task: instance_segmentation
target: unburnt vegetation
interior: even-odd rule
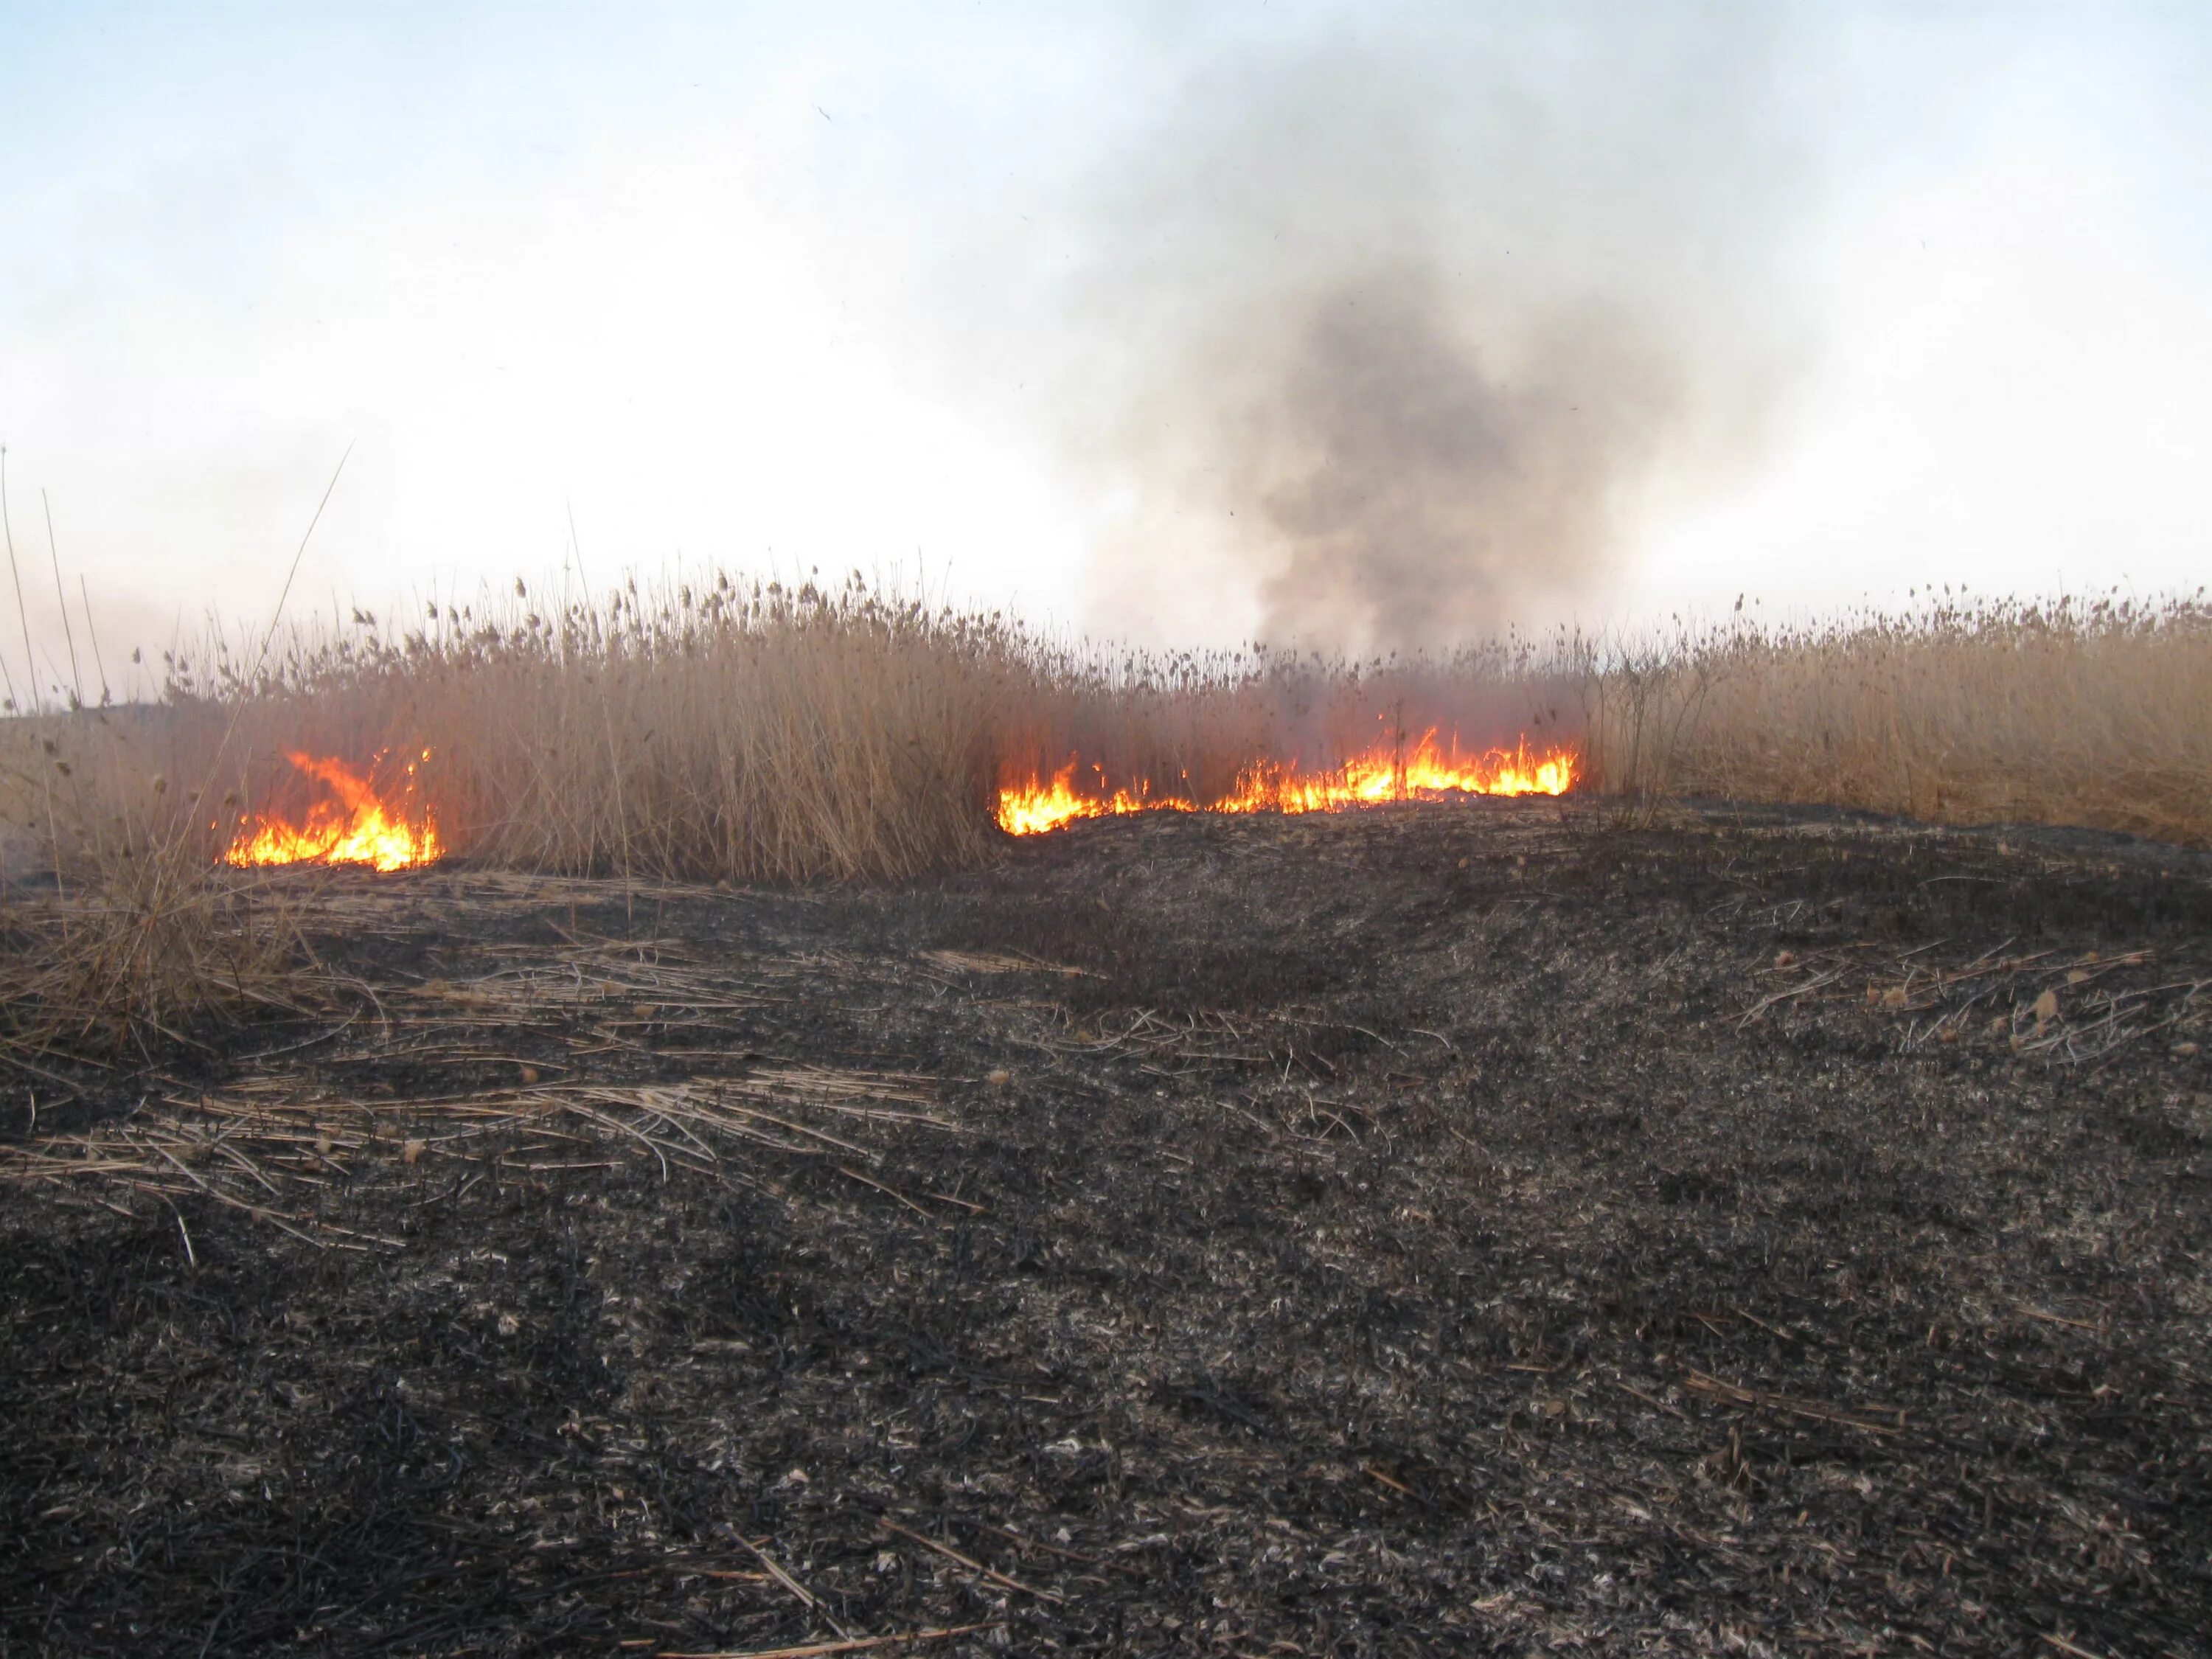
[[[1778,629],[1741,623],[1615,655],[1588,680],[1597,775],[1616,790],[1844,805],[1960,824],[2012,822],[2090,826],[2198,846],[2212,843],[2212,609],[2201,596],[2158,604],[2118,598],[2037,604],[1945,598],[1908,617],[1863,617]]]

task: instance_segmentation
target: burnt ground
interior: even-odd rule
[[[1296,819],[1158,817],[1094,824],[1012,848],[997,867],[901,889],[716,892],[471,874],[308,879],[328,1004],[167,1072],[49,1098],[34,1133],[14,1086],[0,1168],[0,1654],[697,1654],[852,1642],[851,1651],[1298,1655],[1497,1652],[2168,1655],[2212,1653],[2212,859],[2082,835],[1947,831],[1826,815],[1698,811],[1637,828],[1595,806],[1468,802]]]

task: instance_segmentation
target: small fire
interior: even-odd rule
[[[1076,763],[1073,761],[1048,780],[1001,788],[997,815],[1001,827],[1016,835],[1047,832],[1076,819],[1155,811],[1237,812],[1332,811],[1367,804],[1456,793],[1496,796],[1563,795],[1573,787],[1579,757],[1571,746],[1531,752],[1524,736],[1514,747],[1468,755],[1454,743],[1439,747],[1432,729],[1408,750],[1376,749],[1330,772],[1304,772],[1273,763],[1261,763],[1242,773],[1230,794],[1208,802],[1153,793],[1147,781],[1128,789],[1083,793],[1075,787]]]
[[[241,820],[241,829],[224,855],[225,863],[241,867],[301,863],[365,864],[382,872],[434,863],[443,853],[433,820],[426,814],[412,824],[380,798],[370,782],[341,761],[292,751],[286,757],[294,767],[327,787],[337,800],[318,802],[298,825],[272,820],[264,815]],[[416,773],[416,763],[410,762],[404,770],[410,781]]]

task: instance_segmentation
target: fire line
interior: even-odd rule
[[[434,863],[443,852],[434,822],[427,813],[411,823],[401,810],[382,799],[368,780],[339,760],[292,751],[286,756],[293,766],[327,787],[337,799],[318,801],[298,823],[288,823],[263,815],[240,819],[241,829],[223,856],[225,863],[241,867],[308,863],[367,865],[387,872]],[[410,761],[404,769],[407,791],[411,792],[417,763]]]
[[[1408,750],[1376,748],[1330,771],[1304,771],[1267,762],[1245,769],[1229,794],[1206,803],[1152,789],[1148,781],[1127,789],[1083,791],[1075,783],[1079,763],[1073,760],[1052,776],[1001,787],[997,816],[1002,829],[1017,835],[1044,833],[1079,819],[1153,811],[1299,813],[1456,793],[1496,796],[1563,795],[1574,787],[1580,757],[1571,746],[1531,751],[1524,736],[1513,748],[1466,754],[1455,743],[1440,748],[1432,730]]]

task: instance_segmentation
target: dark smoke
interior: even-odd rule
[[[1433,273],[1411,270],[1348,281],[1317,303],[1280,378],[1279,398],[1247,428],[1249,493],[1274,555],[1261,587],[1269,638],[1434,647],[1494,633],[1537,588],[1569,589],[1603,569],[1614,533],[1614,488],[1645,466],[1674,410],[1668,371],[1596,317],[1536,341],[1517,385],[1486,367],[1479,346],[1455,330]]]
[[[1774,275],[1790,153],[1771,108],[1772,41],[1754,15],[1707,9],[1660,25],[1643,11],[1554,13],[1526,7],[1487,25],[1227,52],[1198,72],[1151,141],[1110,168],[1095,199],[1076,294],[1086,348],[1077,395],[1112,415],[1079,434],[1085,459],[1131,506],[1098,574],[1109,626],[1154,634],[1192,622],[1176,600],[1199,570],[1259,599],[1267,643],[1350,650],[1443,647],[1564,613],[1603,590],[1640,510],[1661,480],[1711,478],[1747,453],[1785,374],[1787,332]]]

